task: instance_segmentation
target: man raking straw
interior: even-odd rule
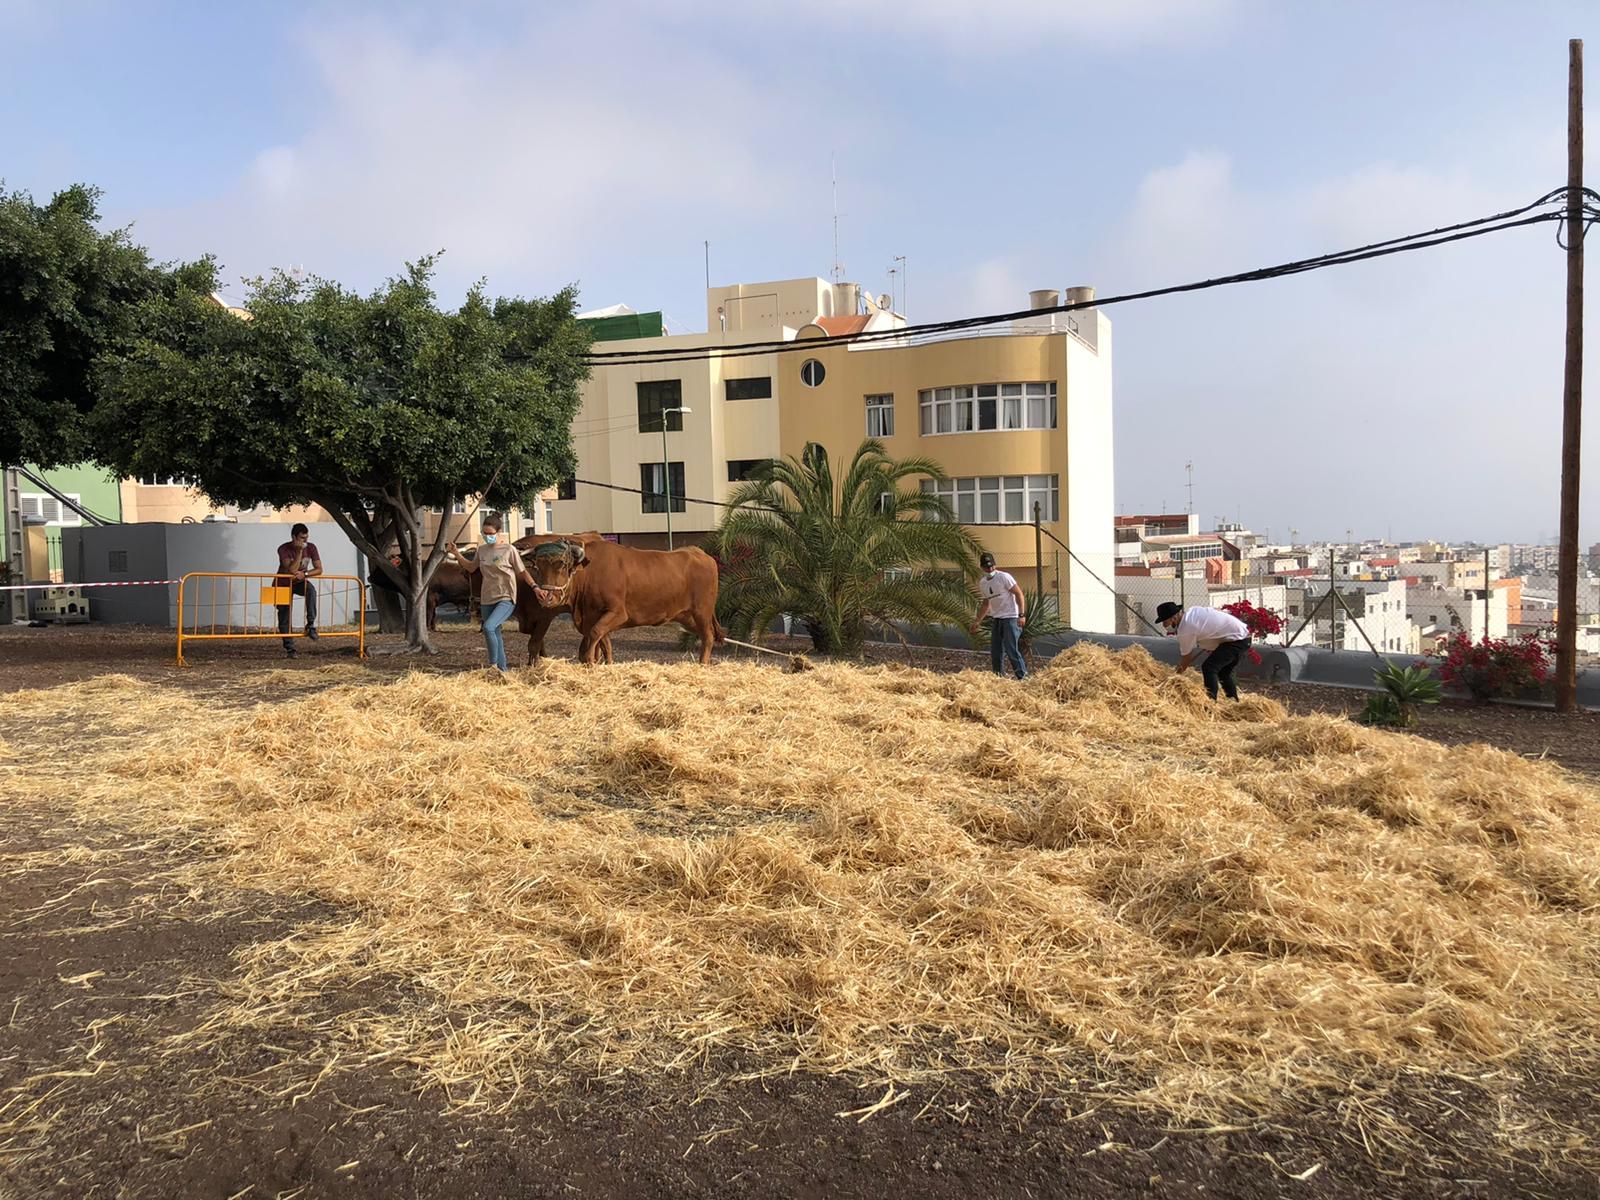
[[[1182,674],[1202,651],[1208,652],[1200,670],[1210,699],[1217,700],[1219,682],[1226,695],[1235,702],[1239,698],[1234,675],[1241,657],[1250,647],[1249,629],[1238,618],[1224,611],[1200,606],[1188,609],[1170,601],[1159,604],[1156,622],[1178,638],[1180,655],[1177,671]]]

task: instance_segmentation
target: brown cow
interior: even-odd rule
[[[726,636],[715,615],[719,576],[715,560],[698,547],[662,552],[615,545],[588,533],[575,538],[562,538],[534,548],[529,569],[540,588],[555,595],[555,603],[569,605],[582,638],[579,661],[595,663],[599,643],[617,629],[676,623],[701,637],[700,662],[709,665],[713,644],[720,644]]]
[[[528,665],[533,665],[545,655],[545,638],[550,626],[559,615],[572,612],[569,604],[559,604],[549,607],[541,604],[531,589],[519,578],[517,584],[516,613],[519,631],[528,635]],[[548,534],[544,535],[528,535],[514,542],[514,546],[530,561],[533,549],[537,546],[562,540],[562,535]],[[476,572],[465,575],[471,591],[472,604],[477,607],[481,576]],[[607,663],[614,661],[610,637],[605,637],[601,648]]]
[[[476,579],[476,575],[469,576],[457,563],[446,561],[439,564],[426,592],[426,627],[431,633],[437,629],[437,609],[441,603],[454,603],[475,614],[477,606],[475,586],[469,586],[468,579]],[[368,580],[370,586],[392,592],[404,599],[408,593],[391,580],[380,570],[369,569]],[[405,573],[404,561],[397,555],[392,555],[389,562]]]
[[[437,630],[437,609],[441,603],[451,603],[468,610],[470,615],[477,615],[478,606],[476,581],[478,577],[476,572],[468,573],[458,564],[447,559],[439,564],[430,583],[426,596],[426,620],[428,631]]]
[[[528,663],[532,665],[540,658],[545,656],[544,640],[549,627],[560,614],[573,612],[569,603],[558,603],[552,606],[541,604],[533,591],[519,579],[516,610],[520,631],[529,635]],[[538,546],[562,541],[563,535],[548,534],[544,535],[528,535],[514,543],[531,567],[534,549]],[[614,661],[611,639],[607,636],[601,639],[600,650],[608,664]],[[600,540],[597,532],[578,537],[590,537]]]

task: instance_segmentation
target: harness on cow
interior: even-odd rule
[[[557,542],[543,543],[535,547],[532,552],[532,557],[536,560],[541,559],[560,558],[568,571],[567,582],[559,586],[544,584],[538,584],[538,589],[560,599],[573,583],[573,573],[586,558],[581,544],[564,539]]]

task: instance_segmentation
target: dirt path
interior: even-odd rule
[[[706,1087],[734,1063],[671,1077],[574,1080],[559,1090],[525,1094],[507,1112],[447,1111],[446,1097],[396,1066],[339,1062],[336,1029],[341,1015],[366,1008],[404,1009],[406,981],[337,996],[250,1041],[204,1037],[208,1019],[231,996],[238,952],[310,920],[338,920],[337,911],[245,893],[198,896],[174,891],[166,875],[204,847],[155,844],[115,829],[79,827],[61,812],[9,810],[0,856],[6,886],[0,995],[9,1018],[0,1030],[0,1197],[376,1197],[854,1197],[1087,1196],[1279,1196],[1303,1185],[1289,1177],[1309,1171],[1307,1195],[1388,1196],[1399,1186],[1416,1196],[1595,1196],[1595,1181],[1574,1168],[1481,1159],[1494,1115],[1469,1083],[1454,1080],[1448,1099],[1418,1085],[1392,1115],[1425,1131],[1435,1162],[1364,1154],[1334,1104],[1274,1123],[1222,1130],[1185,1129],[1108,1104],[1094,1094],[997,1096],[978,1079],[952,1078],[944,1091],[917,1089],[866,1120],[841,1114],[870,1107],[886,1095],[883,1083],[791,1077]],[[1579,1112],[1600,1099],[1569,1087],[1537,1098]]]

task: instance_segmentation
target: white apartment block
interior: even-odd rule
[[[1327,579],[1306,578],[1290,582],[1287,587],[1286,623],[1293,634],[1313,611],[1316,617],[1294,644],[1369,652],[1374,646],[1381,653],[1413,654],[1419,652],[1418,633],[1408,614],[1408,591],[1403,580],[1362,581],[1340,581],[1337,593],[1345,605],[1329,604]]]
[[[1475,641],[1483,637],[1504,638],[1508,633],[1508,594],[1502,589],[1488,589],[1486,601],[1484,590],[1451,589],[1424,585],[1411,588],[1407,594],[1410,615],[1425,646],[1436,642],[1456,628],[1464,629]]]
[[[1282,616],[1285,612],[1286,590],[1282,585],[1207,587],[1202,575],[1195,574],[1183,578],[1150,576],[1118,576],[1116,580],[1118,598],[1117,629],[1118,634],[1150,635],[1152,631],[1146,621],[1154,625],[1156,610],[1161,603],[1169,601],[1190,607],[1203,606],[1219,609],[1242,600],[1268,608]],[[1277,644],[1284,639],[1281,635],[1267,640]]]

